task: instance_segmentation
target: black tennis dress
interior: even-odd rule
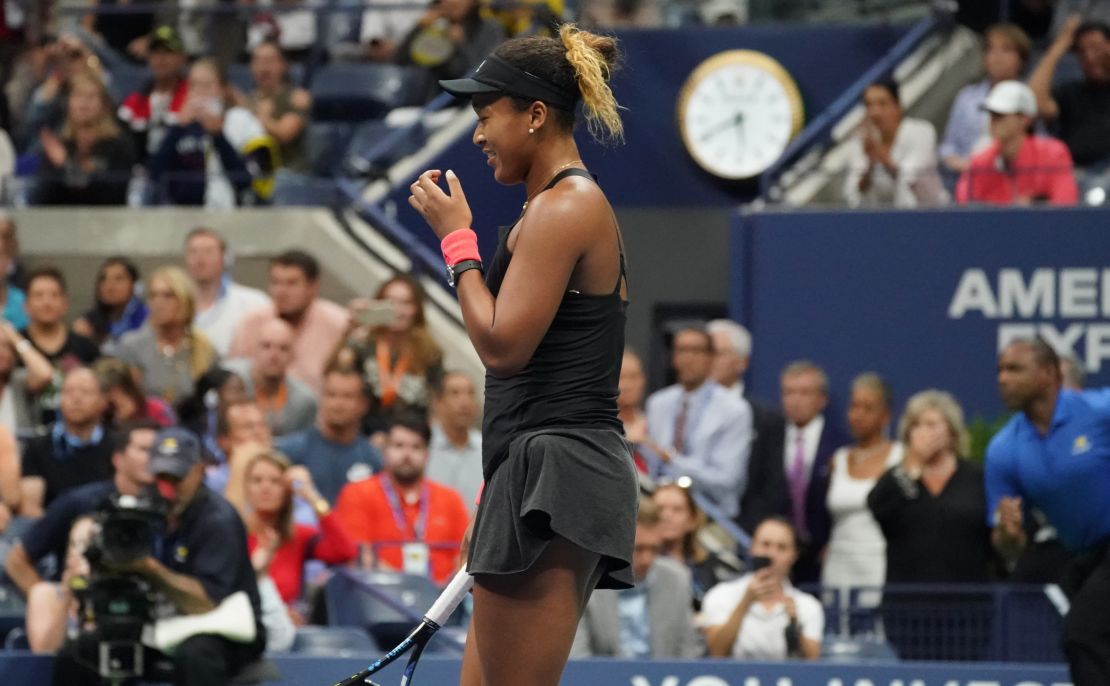
[[[625,307],[620,291],[625,278],[624,248],[620,250],[620,273],[614,290],[604,296],[566,292],[553,319],[526,368],[504,379],[487,372],[483,426],[483,472],[486,483],[477,514],[467,568],[473,574],[514,574],[531,568],[556,534],[602,556],[603,573],[598,588],[626,588],[632,586],[631,562],[634,542],[638,487],[631,451],[617,412],[618,381],[624,345]],[[505,227],[485,278],[488,287],[496,298],[512,256],[506,243],[512,227]],[[544,191],[571,175],[592,178],[584,169],[568,169],[555,176]]]

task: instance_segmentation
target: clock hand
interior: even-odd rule
[[[701,136],[700,142],[705,142],[723,132],[742,125],[744,117],[742,111],[727,121],[723,122],[712,128],[706,133]]]

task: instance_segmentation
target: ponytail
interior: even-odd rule
[[[623,123],[619,113],[619,106],[612,92],[609,81],[612,72],[617,65],[619,58],[616,39],[580,30],[572,24],[563,24],[558,33],[566,51],[566,60],[574,69],[583,104],[588,130],[595,139],[601,142],[622,142],[624,135]]]

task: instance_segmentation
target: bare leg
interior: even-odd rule
[[[64,643],[69,608],[72,600],[71,596],[60,584],[49,582],[38,582],[28,592],[26,627],[29,646],[34,653],[55,653]]]
[[[590,595],[600,576],[600,555],[585,550],[557,536],[531,570],[520,574],[508,576],[477,575],[474,590],[474,612],[462,668],[461,686],[556,686],[566,663],[581,614]]]

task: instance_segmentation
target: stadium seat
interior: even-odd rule
[[[332,657],[362,657],[372,655],[379,652],[379,647],[369,635],[360,629],[349,627],[337,627],[305,626],[297,629],[293,644],[289,652],[301,655],[322,655]]]
[[[313,77],[310,89],[313,97],[313,121],[362,121],[384,117],[391,110],[397,107],[420,104],[421,91],[420,86],[426,82],[422,73],[413,68],[384,64],[360,63],[326,65],[317,70]]]
[[[823,660],[834,662],[885,661],[897,661],[897,655],[891,646],[883,639],[877,636],[860,636],[849,638],[834,636],[825,636],[822,642],[821,655]]]
[[[122,62],[113,67],[109,84],[109,91],[114,101],[118,104],[122,103],[128,95],[143,88],[150,81],[150,75],[147,66],[126,62]]]
[[[431,580],[422,576],[391,572],[380,572],[344,570],[331,577],[324,587],[329,626],[359,627],[367,630],[380,646],[394,645],[404,638],[439,595],[439,590]],[[409,615],[403,614],[366,589],[366,585],[373,587],[397,601],[400,605],[411,610]]]

